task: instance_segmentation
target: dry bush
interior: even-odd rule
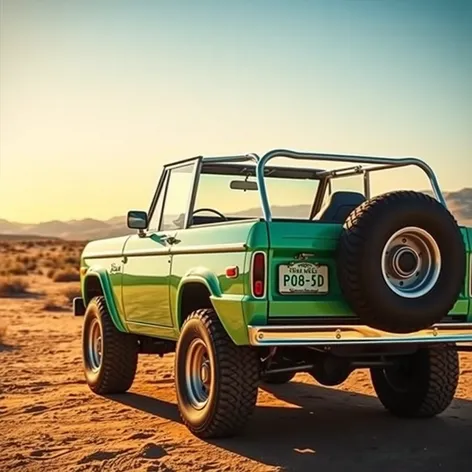
[[[57,297],[51,296],[46,299],[46,300],[43,305],[43,310],[48,311],[63,311],[67,310],[66,304],[66,300],[61,297]]]
[[[4,344],[3,343],[5,339],[7,329],[7,325],[0,325],[0,344]]]
[[[64,260],[66,264],[70,264],[78,266],[80,263],[80,256],[68,256],[64,258]]]
[[[55,273],[52,279],[55,282],[73,282],[80,281],[80,275],[78,271],[73,269],[67,269],[63,270],[60,270]]]
[[[29,282],[25,278],[17,277],[0,277],[0,297],[10,297],[29,293],[28,292]]]
[[[81,290],[79,285],[75,285],[73,286],[64,288],[62,292],[63,294],[70,303],[72,302],[74,298],[79,297],[81,297]]]
[[[26,275],[29,273],[25,264],[20,262],[16,262],[6,268],[11,275]]]

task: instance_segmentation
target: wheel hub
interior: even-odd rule
[[[382,275],[388,287],[395,293],[404,298],[418,298],[429,292],[437,283],[441,269],[441,254],[437,243],[430,233],[420,227],[405,227],[395,232],[388,240],[384,247],[381,258]]]
[[[417,271],[420,261],[419,256],[415,250],[411,247],[407,246],[399,246],[391,251],[390,261],[389,265],[392,273],[399,278],[407,279],[413,275]]]
[[[187,394],[190,402],[195,409],[202,409],[207,404],[211,388],[212,374],[212,367],[207,346],[201,339],[194,339],[190,345],[187,352],[185,371],[186,385]]]
[[[99,370],[101,366],[102,358],[102,336],[101,327],[98,319],[93,319],[90,324],[87,341],[87,355],[89,362],[91,370],[95,372]]]

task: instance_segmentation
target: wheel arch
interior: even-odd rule
[[[193,311],[204,308],[210,308],[214,310],[227,334],[236,345],[248,344],[247,329],[242,310],[240,314],[226,316],[222,308],[229,297],[224,295],[222,292],[217,276],[206,270],[199,273],[193,272],[188,274],[182,278],[177,289],[176,302],[176,307],[174,315],[174,325],[179,333],[185,320]],[[241,336],[241,332],[245,332],[246,335]]]
[[[89,268],[82,281],[82,293],[84,301],[84,305],[87,306],[91,299],[97,296],[103,296],[111,318],[117,330],[124,332],[128,331],[119,313],[109,275],[105,269],[100,267],[92,267],[94,268]]]

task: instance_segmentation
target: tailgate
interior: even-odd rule
[[[338,282],[336,262],[336,251],[343,224],[309,221],[305,222],[299,221],[290,222],[284,221],[268,223],[270,244],[269,261],[268,321],[273,324],[309,323],[357,323],[358,318],[344,299]],[[468,253],[467,262],[467,275],[464,284],[464,289],[448,317],[452,321],[464,321],[469,313],[468,319],[472,321],[472,306],[469,307],[469,293],[472,277],[472,259]],[[466,252],[470,252],[467,230],[461,227],[466,246]],[[469,234],[472,239],[472,229]]]
[[[269,260],[269,321],[274,322],[292,322],[303,321],[307,322],[311,318],[319,322],[325,319],[333,321],[333,317],[342,318],[348,318],[353,321],[354,314],[342,297],[336,273],[336,251],[342,228],[342,224],[330,224],[310,221],[304,222],[298,221],[292,222],[269,222],[270,245]]]

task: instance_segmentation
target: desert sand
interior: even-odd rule
[[[180,422],[175,400],[173,381],[173,356],[141,355],[135,383],[129,393],[105,397],[92,394],[84,382],[81,363],[81,318],[75,318],[63,308],[45,311],[44,294],[56,290],[57,284],[38,275],[32,282],[29,295],[0,299],[0,324],[8,326],[0,350],[0,471],[7,471],[283,471],[343,471],[347,470],[382,471],[427,471],[442,470],[454,472],[470,470],[472,458],[472,354],[461,355],[461,381],[454,404],[440,417],[430,420],[398,420],[387,414],[373,394],[368,374],[363,371],[355,372],[340,388],[319,387],[309,375],[299,374],[290,384],[274,387],[261,385],[257,409],[243,436],[219,441],[203,441],[192,436]]]

